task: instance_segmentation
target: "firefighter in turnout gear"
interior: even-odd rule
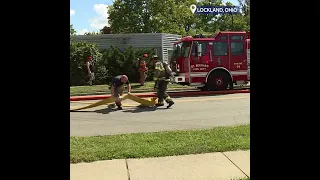
[[[171,107],[174,103],[173,101],[167,93],[167,91],[166,93],[167,87],[170,81],[170,77],[172,77],[172,71],[168,64],[167,63],[163,63],[158,60],[158,56],[154,54],[153,58],[153,62],[155,67],[154,78],[155,82],[154,89],[157,90],[158,104],[157,102],[156,106],[164,106],[164,101],[163,103],[164,99],[168,104],[167,108]]]
[[[147,77],[146,73],[148,70],[146,63],[146,59],[148,58],[148,54],[143,54],[143,56],[138,59],[138,70],[140,75],[140,79],[139,81],[141,86],[144,86],[145,81]]]

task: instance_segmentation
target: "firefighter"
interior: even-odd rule
[[[147,77],[146,73],[148,70],[147,66],[146,65],[146,59],[148,58],[148,54],[143,54],[143,56],[138,59],[138,71],[140,75],[140,79],[139,81],[141,86],[144,86],[145,81]]]
[[[157,102],[156,106],[164,106],[164,101],[163,103],[164,99],[168,105],[167,104],[167,108],[170,108],[174,103],[173,101],[167,93],[167,91],[166,93],[167,87],[170,81],[170,77],[172,77],[172,71],[168,64],[160,62],[157,55],[154,55],[153,58],[153,62],[155,67],[154,78],[155,83],[154,88],[156,91],[157,89],[158,104]]]
[[[118,75],[112,79],[111,86],[111,92],[112,96],[117,97],[118,99],[115,103],[115,104],[118,108],[118,110],[122,110],[122,103],[121,105],[123,90],[124,92],[124,84],[127,84],[128,88],[128,92],[129,94],[131,90],[131,86],[127,76],[125,75]]]
[[[89,56],[88,58],[88,62],[87,60],[86,64],[88,75],[89,80],[88,82],[91,87],[92,85],[92,81],[93,81],[95,76],[94,75],[95,68],[94,64],[92,60],[92,56]]]

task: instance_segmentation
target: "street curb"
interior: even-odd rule
[[[168,94],[172,97],[182,97],[207,95],[224,94],[246,93],[250,93],[250,89],[245,89],[247,90],[236,90],[218,91],[199,91],[181,92],[168,92]],[[99,100],[109,98],[112,96],[110,95],[94,95],[90,96],[74,96],[70,97],[70,101],[77,101],[94,100]],[[136,96],[142,98],[155,97],[155,93],[146,93],[142,94],[136,94]]]

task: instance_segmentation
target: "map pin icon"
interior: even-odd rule
[[[192,11],[193,15],[196,10],[196,4],[195,6],[194,4],[190,6],[190,10]]]

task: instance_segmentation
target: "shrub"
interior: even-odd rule
[[[88,56],[92,56],[95,63],[101,61],[101,55],[102,55],[99,51],[97,45],[91,43],[85,42],[70,42],[70,86],[81,85],[85,85],[88,80],[86,65],[87,60]]]
[[[131,82],[138,82],[139,78],[139,73],[137,70],[138,66],[138,62],[137,59],[145,53],[149,54],[149,57],[146,62],[149,69],[148,73],[148,77],[147,81],[152,79],[153,69],[151,61],[151,57],[155,54],[155,50],[154,48],[150,49],[145,48],[139,49],[135,49],[131,47],[131,46],[122,51],[118,48],[111,46],[110,48],[103,51],[102,54],[102,65],[107,69],[108,75],[105,80],[108,81],[106,82],[111,81],[112,77],[122,74],[126,74],[129,78]]]
[[[95,74],[95,79],[93,83],[97,85],[108,84],[114,76],[122,74],[126,74],[129,78],[131,82],[138,82],[139,78],[139,74],[137,70],[138,66],[138,62],[137,59],[145,53],[149,55],[149,57],[146,62],[149,70],[146,75],[148,75],[147,80],[153,80],[153,65],[151,61],[151,57],[155,54],[155,48],[146,48],[136,49],[131,46],[121,51],[119,48],[112,46],[108,49],[104,50],[100,53],[96,44],[85,42],[71,42],[70,46],[70,85],[73,86],[86,85],[88,80],[86,65],[87,57],[91,55],[95,64],[96,69]]]

